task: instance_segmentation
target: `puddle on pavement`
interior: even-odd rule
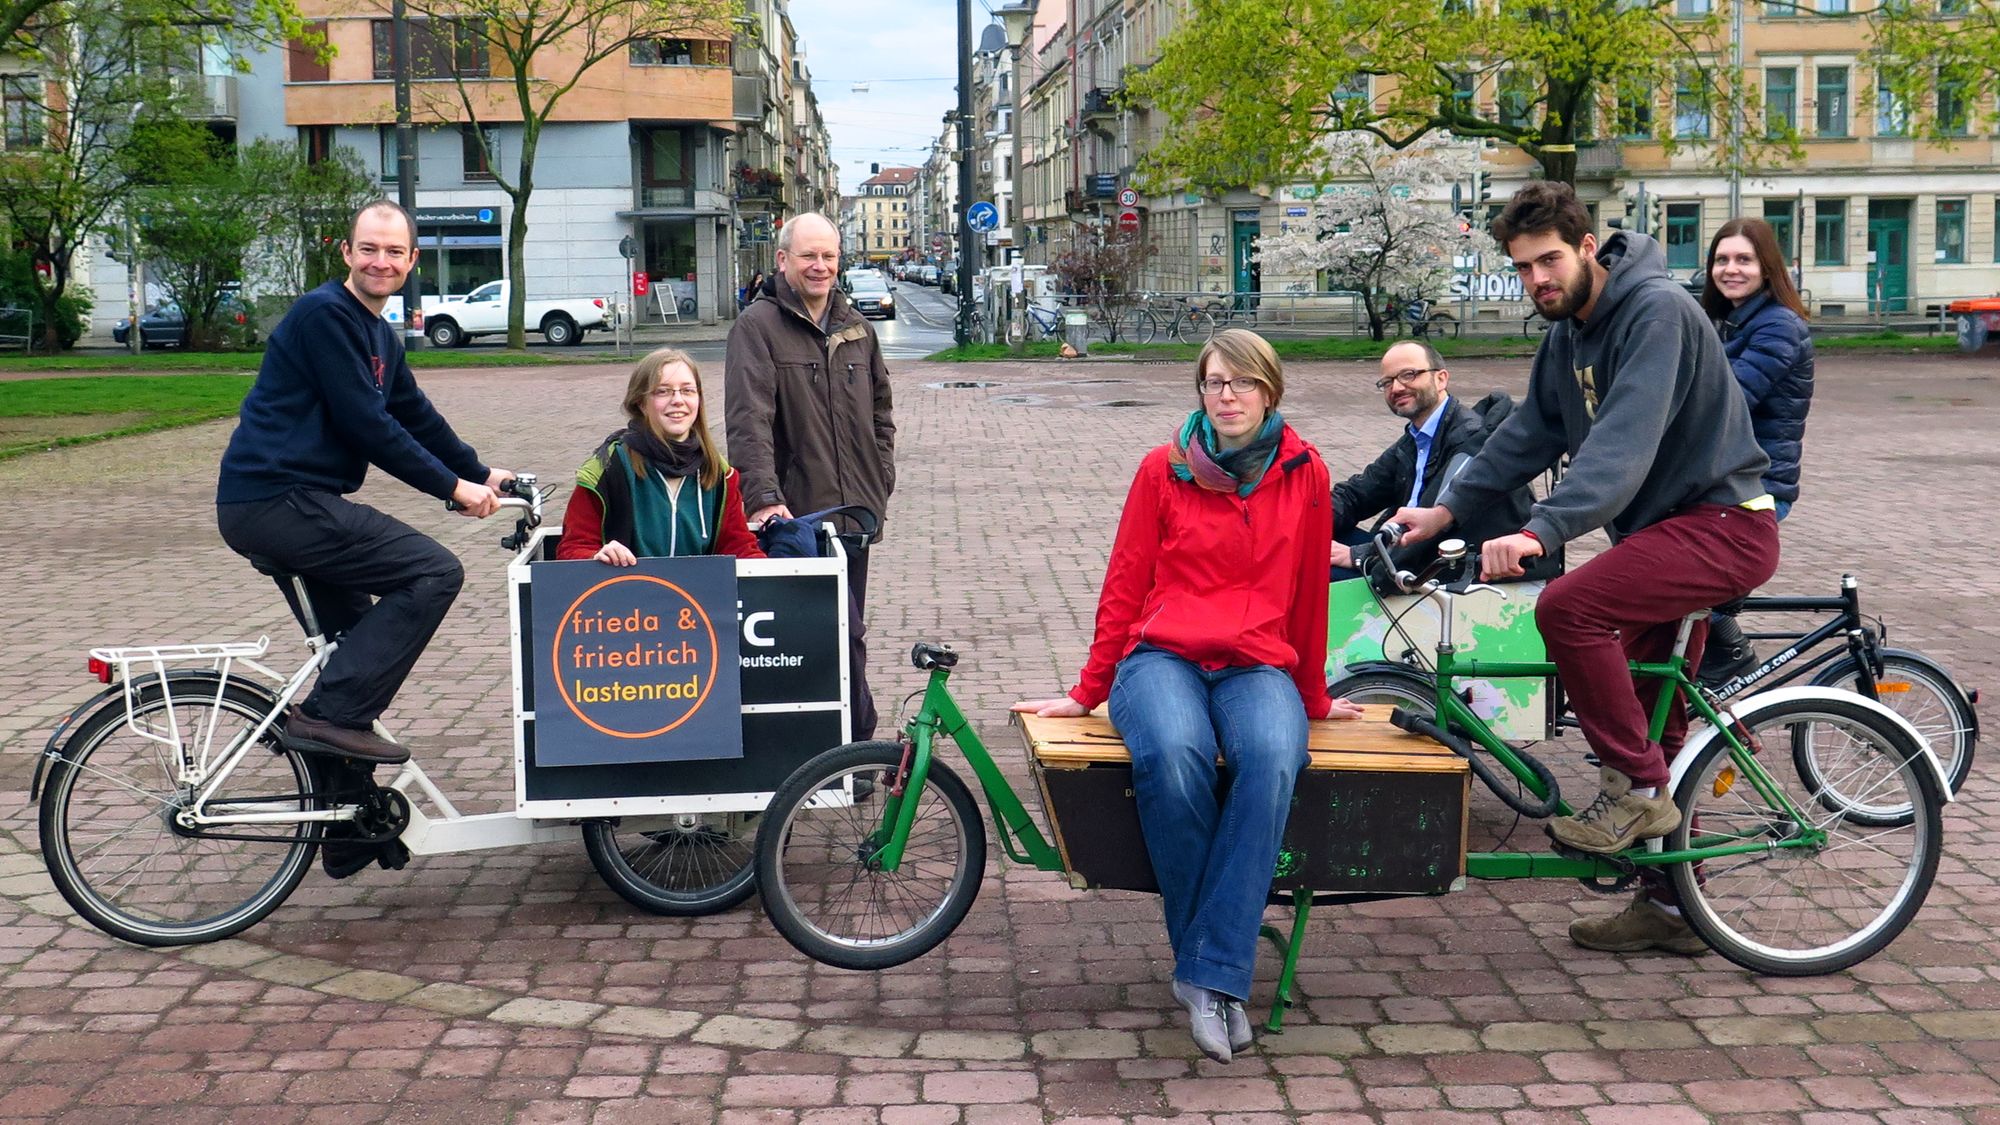
[[[1097,385],[1132,384],[1134,380],[1115,378],[1092,378],[1086,379],[1065,380],[1063,385],[1076,386]]]
[[[1031,406],[1042,405],[1048,402],[1047,396],[1035,394],[1007,394],[992,397],[989,401],[997,404]]]
[[[1079,404],[1082,408],[1127,408],[1148,407],[1158,405],[1155,401],[1144,400],[1117,399]]]
[[[967,380],[958,380],[956,381],[945,381],[926,384],[927,388],[943,390],[952,389],[983,389],[1002,385],[997,382],[991,381]]]

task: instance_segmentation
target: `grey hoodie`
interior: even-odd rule
[[[1657,241],[1618,231],[1604,241],[1597,257],[1610,273],[1586,323],[1572,318],[1552,325],[1536,354],[1526,397],[1437,501],[1457,514],[1499,501],[1568,454],[1571,466],[1547,499],[1535,504],[1525,529],[1551,548],[1603,526],[1614,540],[1648,526],[1691,504],[1740,504],[1764,494],[1761,478],[1769,461],[1753,437],[1749,413],[1717,334],[1697,302],[1669,276]]]

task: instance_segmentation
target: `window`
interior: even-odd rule
[[[1799,4],[1802,0],[1766,0],[1763,7],[1763,15],[1765,19],[1782,19],[1795,17],[1800,14]]]
[[[1965,260],[1967,201],[1962,199],[1937,199],[1935,212],[1936,226],[1934,261],[1938,264],[1963,264]]]
[[[1354,120],[1366,115],[1371,101],[1370,76],[1366,73],[1353,75],[1335,87],[1332,93],[1333,108],[1337,116],[1344,120]]]
[[[334,145],[334,127],[325,125],[301,126],[299,132],[300,148],[307,165],[318,164],[331,159]]]
[[[1816,199],[1814,203],[1815,249],[1814,264],[1821,266],[1841,266],[1847,263],[1845,216],[1847,199]]]
[[[466,122],[461,127],[463,178],[468,181],[493,181],[492,164],[496,156],[498,138],[491,130],[487,130],[483,144],[479,127]]]
[[[1700,203],[1668,203],[1665,208],[1665,238],[1667,265],[1670,269],[1691,269],[1700,267],[1701,252],[1700,239]]]
[[[383,183],[398,183],[400,165],[397,127],[393,125],[378,126],[380,142],[381,179]],[[420,143],[413,148],[413,162],[420,158]],[[416,181],[421,183],[421,171],[419,167],[416,174]]]
[[[1675,0],[1675,14],[1677,18],[1691,19],[1705,17],[1713,11],[1713,0]]]
[[[1707,138],[1710,131],[1708,95],[1703,76],[1698,70],[1687,68],[1680,71],[1675,93],[1675,137],[1683,139]]]
[[[289,80],[296,83],[325,82],[330,79],[330,63],[320,59],[318,51],[308,47],[299,39],[288,40],[287,47]],[[311,37],[317,37],[323,42],[327,32],[327,21],[315,21],[304,25],[304,31]]]
[[[1535,96],[1531,74],[1510,68],[1500,75],[1497,86],[1496,99],[1496,109],[1499,122],[1505,126],[1524,128],[1531,125],[1530,116]]]
[[[1969,14],[1971,6],[1968,0],[1939,0],[1938,11],[1941,16],[1948,17],[1957,17]]]
[[[413,19],[408,21],[411,49],[410,72],[415,79],[448,79],[455,76],[487,76],[490,72],[489,52],[484,37],[484,21],[477,19]],[[394,38],[392,20],[374,19],[372,23],[374,77],[380,81],[394,77]]]
[[[634,41],[630,46],[629,57],[632,65],[707,66],[730,66],[730,43],[726,41],[679,38],[660,38]]]
[[[1797,69],[1793,67],[1767,67],[1765,73],[1765,104],[1767,127],[1767,135],[1775,137],[1788,135],[1797,128]]]
[[[38,76],[17,76],[0,77],[0,150],[39,149],[47,144],[47,132],[42,104],[43,82]]]
[[[693,163],[690,139],[685,131],[674,129],[648,129],[641,133],[642,180],[646,186],[685,186],[691,184]]]
[[[1469,71],[1457,71],[1452,74],[1452,108],[1454,112],[1467,115],[1476,113],[1477,75]]]
[[[1811,5],[1821,15],[1834,15],[1847,14],[1849,10],[1849,0],[1817,0],[1817,4],[1812,4],[1810,0],[1802,0],[1803,3]]]
[[[1816,70],[1816,91],[1815,134],[1821,137],[1845,137],[1849,135],[1848,120],[1848,85],[1849,69],[1845,66],[1819,66]]]
[[[1969,134],[1970,116],[1970,100],[1966,81],[1940,69],[1937,82],[1936,123],[1940,133],[1950,136],[1965,136]]]
[[[1876,134],[1883,137],[1903,137],[1909,134],[1909,115],[1907,102],[1901,94],[1891,88],[1884,76],[1878,71],[1875,81],[1876,103]]]
[[[1625,139],[1642,140],[1652,137],[1654,129],[1654,100],[1651,88],[1639,80],[1622,83],[1618,99],[1617,114],[1619,135]]]
[[[1762,210],[1763,218],[1773,229],[1781,251],[1788,263],[1798,258],[1796,218],[1796,201],[1791,199],[1774,200],[1768,199],[1763,202]]]

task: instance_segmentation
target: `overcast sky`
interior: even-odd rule
[[[830,133],[843,193],[852,193],[869,174],[870,163],[921,166],[942,128],[942,116],[956,105],[956,0],[886,0],[865,4],[849,0],[789,0],[790,17],[805,50],[814,85]],[[974,42],[991,17],[988,0],[971,0]],[[866,83],[865,93],[853,90]]]

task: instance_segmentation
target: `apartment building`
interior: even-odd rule
[[[908,166],[883,166],[860,185],[856,199],[861,241],[860,253],[849,260],[856,264],[885,264],[899,257],[907,247],[910,231],[912,194],[921,169]]]
[[[1948,297],[2000,291],[2000,139],[1970,133],[1946,145],[1911,138],[1904,109],[1874,95],[1874,79],[1863,64],[1870,27],[1844,0],[1805,0],[1804,5],[1752,3],[1744,12],[1744,62],[1771,119],[1800,131],[1804,158],[1789,166],[1761,168],[1740,178],[1741,211],[1769,219],[1786,239],[1815,308],[1830,314],[1882,311],[1923,312]],[[1311,284],[1312,279],[1265,277],[1254,256],[1257,237],[1307,213],[1312,185],[1247,185],[1213,197],[1178,191],[1141,197],[1131,209],[1117,204],[1138,159],[1165,129],[1163,115],[1115,101],[1129,72],[1156,59],[1161,44],[1186,17],[1184,0],[1041,0],[1023,65],[1021,119],[1024,152],[1019,181],[1029,260],[1048,261],[1074,222],[1106,223],[1135,210],[1143,234],[1159,248],[1144,283],[1159,290],[1268,291]],[[1712,234],[1729,218],[1730,182],[1723,168],[1721,122],[1693,109],[1685,91],[1659,90],[1645,98],[1641,121],[1670,117],[1678,146],[1671,156],[1651,135],[1614,135],[1621,115],[1607,95],[1596,139],[1580,145],[1576,187],[1607,229],[1614,218],[1660,237],[1674,271],[1698,272]],[[1497,202],[1538,172],[1533,161],[1513,147],[1488,148],[1483,161]],[[1676,0],[1687,18],[1705,16],[1714,4],[1726,18],[1728,0]],[[1491,78],[1469,93],[1489,112],[1498,112],[1501,92]],[[1342,96],[1374,97],[1381,91],[1363,84]]]
[[[614,295],[633,285],[620,241],[630,236],[636,253],[628,268],[646,274],[652,288],[705,323],[735,315],[735,290],[754,269],[771,267],[774,230],[799,209],[822,209],[837,195],[829,139],[784,0],[750,0],[743,18],[712,36],[640,41],[601,63],[561,100],[539,137],[525,251],[530,295]],[[515,175],[523,133],[501,60],[463,33],[419,19],[412,21],[412,106],[417,128],[416,210],[422,286],[426,293],[460,294],[508,274],[504,245],[513,205],[494,177]],[[294,140],[313,158],[350,148],[393,198],[398,174],[390,21],[385,15],[328,0],[304,0],[302,12],[335,49],[331,60],[298,48],[253,54],[248,72],[223,76],[237,140]],[[123,308],[124,274],[101,257],[92,276],[102,309]],[[484,145],[462,108],[453,72],[474,77],[470,92],[485,126]],[[658,296],[643,311],[659,316]]]

